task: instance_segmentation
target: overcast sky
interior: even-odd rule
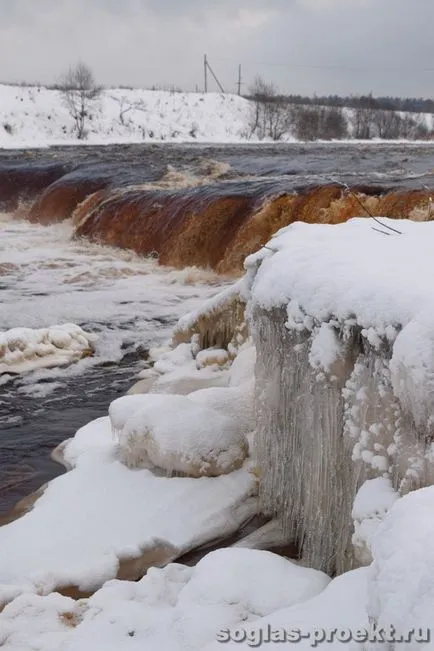
[[[203,53],[207,54],[226,91],[235,91],[239,62],[242,66],[245,91],[257,72],[277,85],[281,91],[306,94],[353,93],[434,97],[434,0],[0,0],[0,80],[54,82],[68,66],[80,59],[91,65],[98,82],[109,85],[125,84],[144,87],[173,85],[191,90],[203,87]]]

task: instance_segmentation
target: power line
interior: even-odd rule
[[[324,65],[304,64],[281,62],[244,60],[245,64],[260,66],[279,67],[292,69],[333,70],[360,71],[382,71],[389,72],[393,71],[406,72],[434,72],[434,67],[400,67],[364,66],[353,66],[331,65]],[[226,61],[234,63],[237,60],[227,57],[217,57],[214,59],[222,61]]]

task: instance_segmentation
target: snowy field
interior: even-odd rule
[[[92,101],[90,109],[91,118],[86,125],[88,133],[86,144],[104,144],[164,141],[177,142],[216,142],[220,143],[245,141],[248,129],[249,101],[234,95],[187,93],[175,93],[159,91],[113,89],[104,91],[98,100]],[[78,143],[73,130],[73,121],[66,108],[59,92],[41,87],[9,86],[0,84],[0,148],[25,148]]]
[[[0,148],[40,148],[58,145],[88,144],[99,145],[148,142],[225,143],[259,142],[257,136],[251,134],[253,107],[250,101],[237,95],[217,93],[190,93],[133,89],[105,89],[96,100],[92,100],[89,105],[89,118],[85,123],[86,139],[78,141],[74,131],[74,124],[59,91],[35,86],[12,86],[0,84]],[[411,114],[417,120],[421,120],[430,131],[434,123],[430,114]],[[345,109],[345,116],[352,132],[354,121],[353,109]],[[289,133],[283,138],[287,142],[292,142],[296,139]],[[377,138],[370,142],[383,142]],[[356,142],[349,140],[341,142]]]

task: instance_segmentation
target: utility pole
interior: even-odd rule
[[[238,93],[239,97],[241,95],[242,77],[241,68],[241,64],[239,65],[238,74]]]
[[[208,91],[208,76],[207,78],[208,72],[208,65],[207,56],[205,53],[204,58],[204,92],[207,93]]]

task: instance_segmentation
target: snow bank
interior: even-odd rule
[[[276,646],[285,648],[295,644],[298,649],[312,649],[324,643],[331,649],[343,648],[354,650],[361,648],[360,642],[349,642],[348,632],[366,631],[370,629],[366,610],[368,569],[363,568],[348,572],[330,582],[324,590],[312,598],[287,608],[280,609],[265,617],[258,619],[252,624],[241,622],[235,627],[229,624],[221,629],[218,634],[218,641],[205,647],[203,651],[218,651],[224,642],[224,648],[233,650],[265,647],[271,642],[270,647]],[[289,631],[295,632],[295,637],[289,638]]]
[[[419,634],[419,629],[423,629],[421,639],[426,639],[426,631],[430,629],[432,639],[432,616],[434,609],[434,551],[432,543],[434,532],[434,521],[432,516],[434,508],[434,487],[429,487],[411,493],[396,502],[380,527],[372,543],[373,563],[370,576],[368,613],[380,627],[386,627],[388,631],[392,625],[398,634],[407,638],[409,632],[413,629]],[[429,644],[423,644],[415,639],[397,644],[397,648],[403,649],[434,648],[434,640]],[[377,644],[374,649],[384,645]]]
[[[91,117],[86,124],[88,135],[86,142],[90,144],[166,141],[238,142],[246,139],[246,131],[250,106],[249,101],[234,95],[214,93],[176,93],[135,89],[106,89],[97,100],[91,102],[89,113]],[[0,84],[0,148],[29,147],[42,147],[58,144],[78,144],[73,127],[73,121],[66,108],[59,92],[41,87],[19,87]]]
[[[46,368],[66,365],[76,361],[85,356],[92,354],[93,344],[96,340],[96,336],[85,331],[75,324],[64,324],[41,329],[17,328],[0,332],[0,375],[4,373],[19,374],[35,370],[39,368]]]
[[[7,650],[20,648],[24,651],[37,648],[41,651],[56,649],[87,651],[94,649],[121,651],[135,647],[145,651],[163,650],[168,651],[200,651],[215,639],[222,627],[251,622],[278,609],[306,602],[323,591],[329,580],[325,575],[296,565],[287,560],[267,552],[225,549],[209,554],[193,568],[171,563],[163,569],[151,568],[143,579],[136,583],[110,581],[89,599],[76,602],[57,594],[48,596],[24,595],[8,605],[0,616],[0,644]]]
[[[133,578],[141,576],[149,565],[163,564],[208,541],[233,533],[256,513],[256,480],[247,468],[216,478],[170,478],[156,476],[147,470],[129,470],[117,460],[116,442],[112,435],[109,418],[100,418],[78,431],[76,437],[62,449],[65,460],[72,470],[52,481],[31,511],[15,522],[0,528],[0,605],[25,592],[45,594],[65,586],[77,586],[80,591],[92,591],[101,586],[105,581],[118,575]]]

